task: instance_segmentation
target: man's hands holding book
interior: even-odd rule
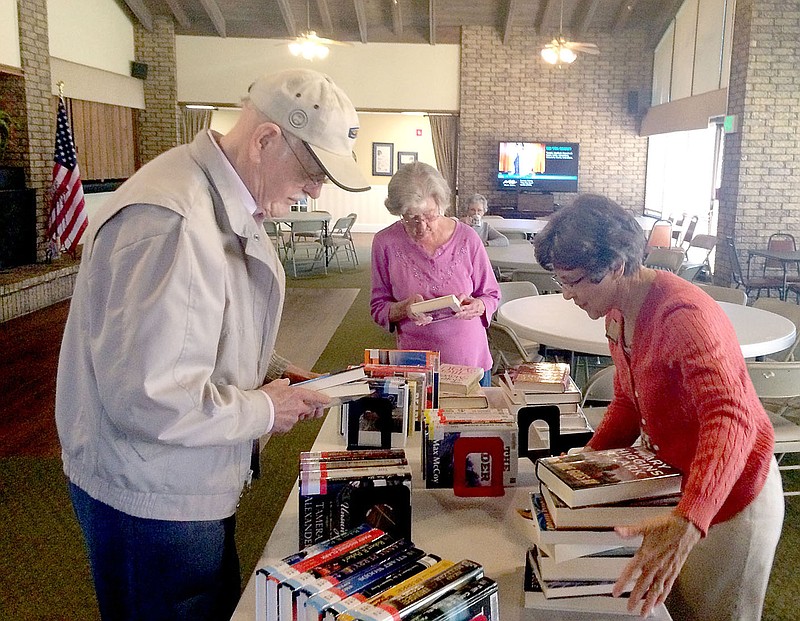
[[[324,407],[330,403],[331,399],[322,393],[304,388],[289,386],[289,379],[278,379],[260,387],[261,390],[267,394],[272,402],[274,411],[274,421],[270,432],[275,433],[286,433],[300,420],[307,420],[321,417],[324,412]]]
[[[643,536],[643,541],[635,556],[627,566],[614,586],[613,595],[618,598],[625,590],[628,584],[636,580],[631,592],[628,608],[632,613],[638,604],[642,600],[640,612],[643,617],[648,616],[655,606],[664,602],[672,587],[689,553],[701,537],[701,532],[693,523],[681,516],[672,513],[663,517],[645,521],[638,524],[614,529],[623,537]]]

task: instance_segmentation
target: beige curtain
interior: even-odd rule
[[[180,112],[179,139],[181,144],[186,144],[191,142],[199,131],[209,129],[212,115],[212,110],[198,109],[189,109],[185,107],[181,107]]]
[[[433,146],[437,168],[448,182],[452,190],[451,204],[449,215],[456,215],[457,196],[456,198],[457,186],[458,141],[459,129],[459,117],[455,115],[428,115],[431,128]]]

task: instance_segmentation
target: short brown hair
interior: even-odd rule
[[[602,195],[585,194],[578,197],[571,206],[559,210],[551,217],[548,224],[534,239],[536,260],[547,269],[552,270],[556,267],[566,269],[584,269],[591,280],[599,281],[609,272],[624,264],[624,275],[634,274],[642,265],[646,240],[643,230],[633,216],[614,201]]]

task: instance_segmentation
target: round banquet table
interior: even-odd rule
[[[518,336],[535,341],[550,347],[595,355],[608,356],[610,352],[605,334],[604,318],[593,320],[579,307],[559,294],[519,298],[501,305],[498,311],[498,320],[513,329]],[[789,347],[795,341],[795,326],[791,321],[777,314],[747,306],[724,302],[719,302],[735,329],[744,358],[753,358],[770,354]]]

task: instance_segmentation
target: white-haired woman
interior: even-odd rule
[[[426,349],[440,352],[442,362],[480,367],[485,370],[484,382],[488,382],[492,362],[485,331],[500,299],[499,288],[482,242],[471,227],[443,215],[450,199],[450,188],[440,173],[430,165],[417,162],[401,167],[389,183],[388,194],[385,204],[389,212],[400,217],[400,221],[375,234],[372,247],[372,285],[371,314],[376,323],[397,334],[397,346],[402,349]],[[461,302],[461,309],[449,320],[433,321],[430,315],[416,315],[409,310],[412,303],[453,293]]]
[[[488,204],[486,198],[480,194],[474,194],[467,200],[461,221],[470,226],[474,229],[485,246],[504,247],[509,245],[509,241],[507,237],[496,230],[487,222],[483,218],[488,209]]]

